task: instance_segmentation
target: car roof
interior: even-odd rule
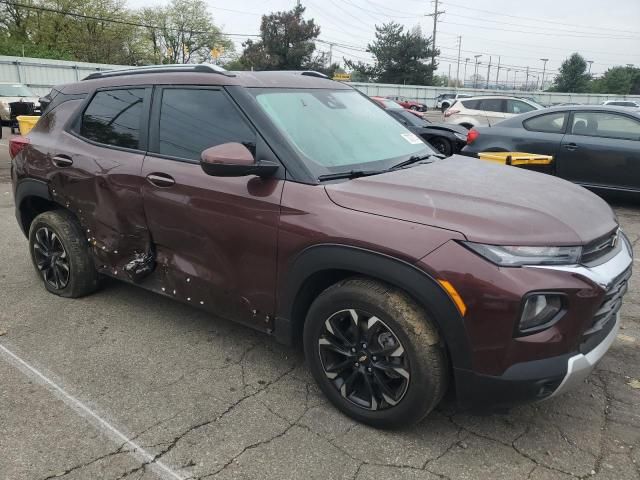
[[[94,73],[82,81],[67,84],[55,89],[61,89],[66,93],[84,93],[92,91],[98,88],[156,84],[188,84],[230,86],[273,88],[338,89],[353,89],[349,86],[333,80],[317,72],[309,71],[239,71],[229,72],[222,69],[201,68],[197,65],[190,66],[162,66],[135,68]]]

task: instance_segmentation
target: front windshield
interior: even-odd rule
[[[20,84],[0,84],[0,96],[5,97],[34,97],[33,93],[24,85]]]
[[[433,153],[424,142],[371,101],[355,90],[295,89],[251,89],[258,103],[292,145],[301,155],[315,175],[319,175],[360,169],[373,170],[386,169],[413,156]]]

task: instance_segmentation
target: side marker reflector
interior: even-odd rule
[[[442,287],[446,290],[450,297],[453,301],[461,314],[464,318],[467,308],[464,302],[459,294],[456,290],[451,283],[445,280],[439,279],[438,281]]]

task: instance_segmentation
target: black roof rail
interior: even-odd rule
[[[286,73],[298,75],[315,77],[319,78],[330,79],[328,76],[320,72],[311,70],[276,70],[275,73]]]
[[[87,80],[112,77],[118,76],[133,75],[152,73],[173,73],[180,72],[203,73],[209,73],[220,74],[231,77],[235,77],[235,74],[215,65],[205,64],[172,64],[168,65],[155,65],[122,69],[102,71],[93,73],[82,79]]]

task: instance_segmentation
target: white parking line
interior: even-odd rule
[[[4,346],[0,344],[0,355],[10,364],[14,366],[31,379],[44,386],[70,407],[82,416],[90,420],[92,424],[105,433],[117,443],[130,448],[130,453],[143,463],[147,463],[149,467],[162,478],[173,480],[185,480],[182,476],[160,461],[153,461],[154,456],[139,445],[131,440],[116,428],[75,397],[68,393],[60,386]]]

